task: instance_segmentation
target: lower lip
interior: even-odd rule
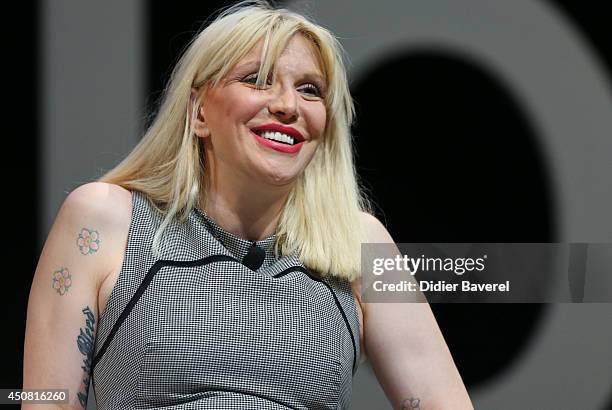
[[[305,142],[303,141],[293,145],[289,145],[264,138],[258,135],[251,131],[251,133],[256,139],[259,143],[267,147],[280,152],[293,154],[299,152]]]

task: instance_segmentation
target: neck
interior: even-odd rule
[[[257,185],[246,178],[232,177],[234,178],[225,178],[221,181],[217,178],[211,178],[206,191],[200,199],[200,207],[221,227],[227,231],[241,238],[253,241],[258,241],[266,238],[274,234],[290,189],[289,186],[274,187]]]

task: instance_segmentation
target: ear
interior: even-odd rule
[[[200,138],[206,138],[210,136],[210,130],[209,130],[204,117],[204,111],[203,107],[200,103],[201,96],[200,95],[200,90],[193,88],[191,90],[191,103],[198,105],[198,111],[195,119],[194,128],[194,133]]]

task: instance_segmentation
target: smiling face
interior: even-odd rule
[[[201,107],[195,126],[196,135],[204,139],[205,145],[207,170],[215,181],[221,181],[227,178],[245,178],[245,181],[281,186],[291,184],[303,171],[309,163],[322,140],[326,122],[326,109],[323,96],[325,86],[323,73],[317,59],[317,55],[311,42],[298,33],[292,37],[274,67],[274,74],[263,88],[257,88],[255,84],[260,64],[262,41],[258,43],[228,74],[217,86],[206,90],[199,98]]]

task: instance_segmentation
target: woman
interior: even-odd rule
[[[99,409],[160,408],[348,408],[352,377],[366,355],[394,408],[471,408],[469,398],[427,304],[367,304],[360,301],[360,243],[365,242],[393,242],[385,228],[370,214],[356,182],[349,133],[353,110],[339,45],[331,33],[294,12],[274,9],[264,2],[251,2],[228,9],[196,37],[177,65],[155,121],[132,153],[98,182],[78,187],[64,202],[42,252],[30,294],[24,361],[24,388],[69,388],[71,407],[85,408],[91,378]]]

